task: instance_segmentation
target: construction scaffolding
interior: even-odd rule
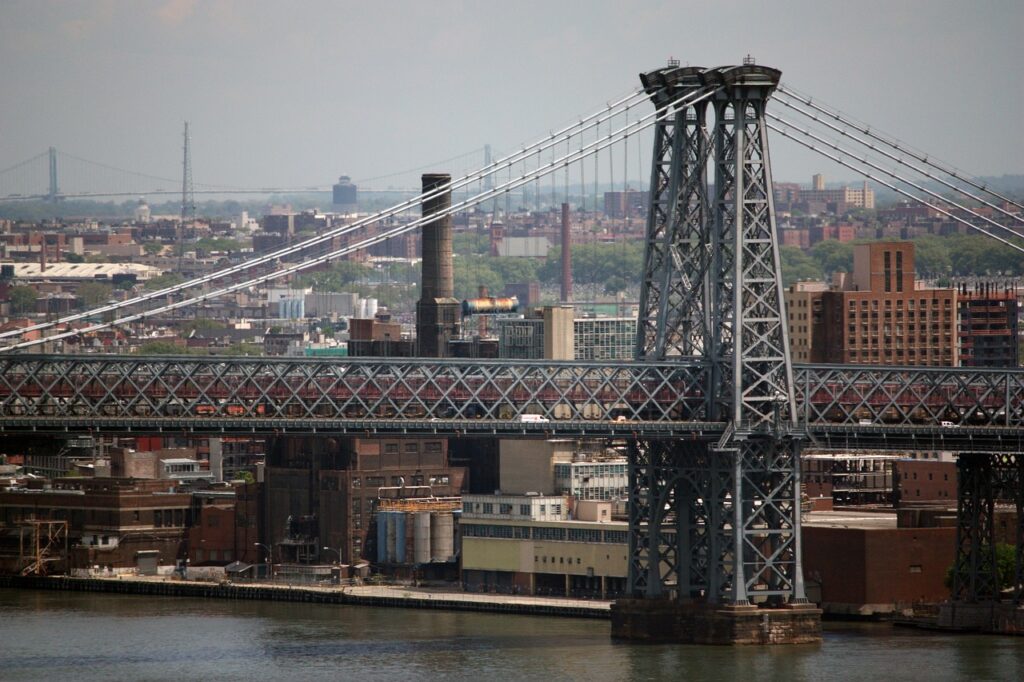
[[[41,520],[29,520],[19,526],[19,557],[20,575],[49,575],[52,564],[63,561],[67,566],[68,550],[68,525],[66,521]],[[26,535],[29,536],[26,544]]]
[[[378,503],[378,511],[399,512],[452,512],[461,510],[462,506],[461,497],[429,497],[427,498],[411,498],[399,499],[379,498]]]

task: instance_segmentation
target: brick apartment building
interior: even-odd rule
[[[958,362],[957,321],[957,291],[952,288],[927,289],[919,287],[914,275],[914,245],[910,242],[877,242],[854,245],[854,273],[837,273],[832,286],[826,289],[795,285],[785,292],[791,340],[796,351],[794,357],[797,361],[873,365],[901,365],[956,366]]]
[[[971,288],[964,284],[959,293],[958,300],[959,322],[959,349],[962,366],[974,367],[1016,367],[1019,363],[1019,316],[1017,294],[1013,289],[990,283],[980,283]]]

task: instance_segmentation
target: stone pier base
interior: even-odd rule
[[[1024,635],[1024,607],[1016,607],[1011,603],[989,602],[980,603],[948,602],[940,606],[937,624],[939,628],[955,631],[982,632],[999,634]]]
[[[667,600],[621,599],[612,604],[612,638],[646,642],[673,642],[691,644],[796,644],[821,642],[821,610],[812,605],[796,605],[779,608],[761,608],[754,606],[731,606],[697,603],[679,603]]]

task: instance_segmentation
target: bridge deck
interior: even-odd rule
[[[326,359],[45,355],[13,355],[0,357],[0,433],[112,431],[128,432],[409,434],[636,437],[640,438],[701,437],[722,431],[723,425],[710,418],[704,390],[708,372],[697,359],[650,363],[388,359]],[[798,416],[812,445],[853,449],[869,447],[981,451],[1019,448],[1024,437],[1024,370],[796,365],[794,371]]]

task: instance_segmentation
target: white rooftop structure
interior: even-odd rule
[[[115,275],[135,275],[140,282],[162,275],[162,271],[156,267],[135,263],[59,263],[47,264],[44,270],[38,262],[29,262],[25,263],[13,263],[15,279],[30,280],[101,281],[112,280]]]

